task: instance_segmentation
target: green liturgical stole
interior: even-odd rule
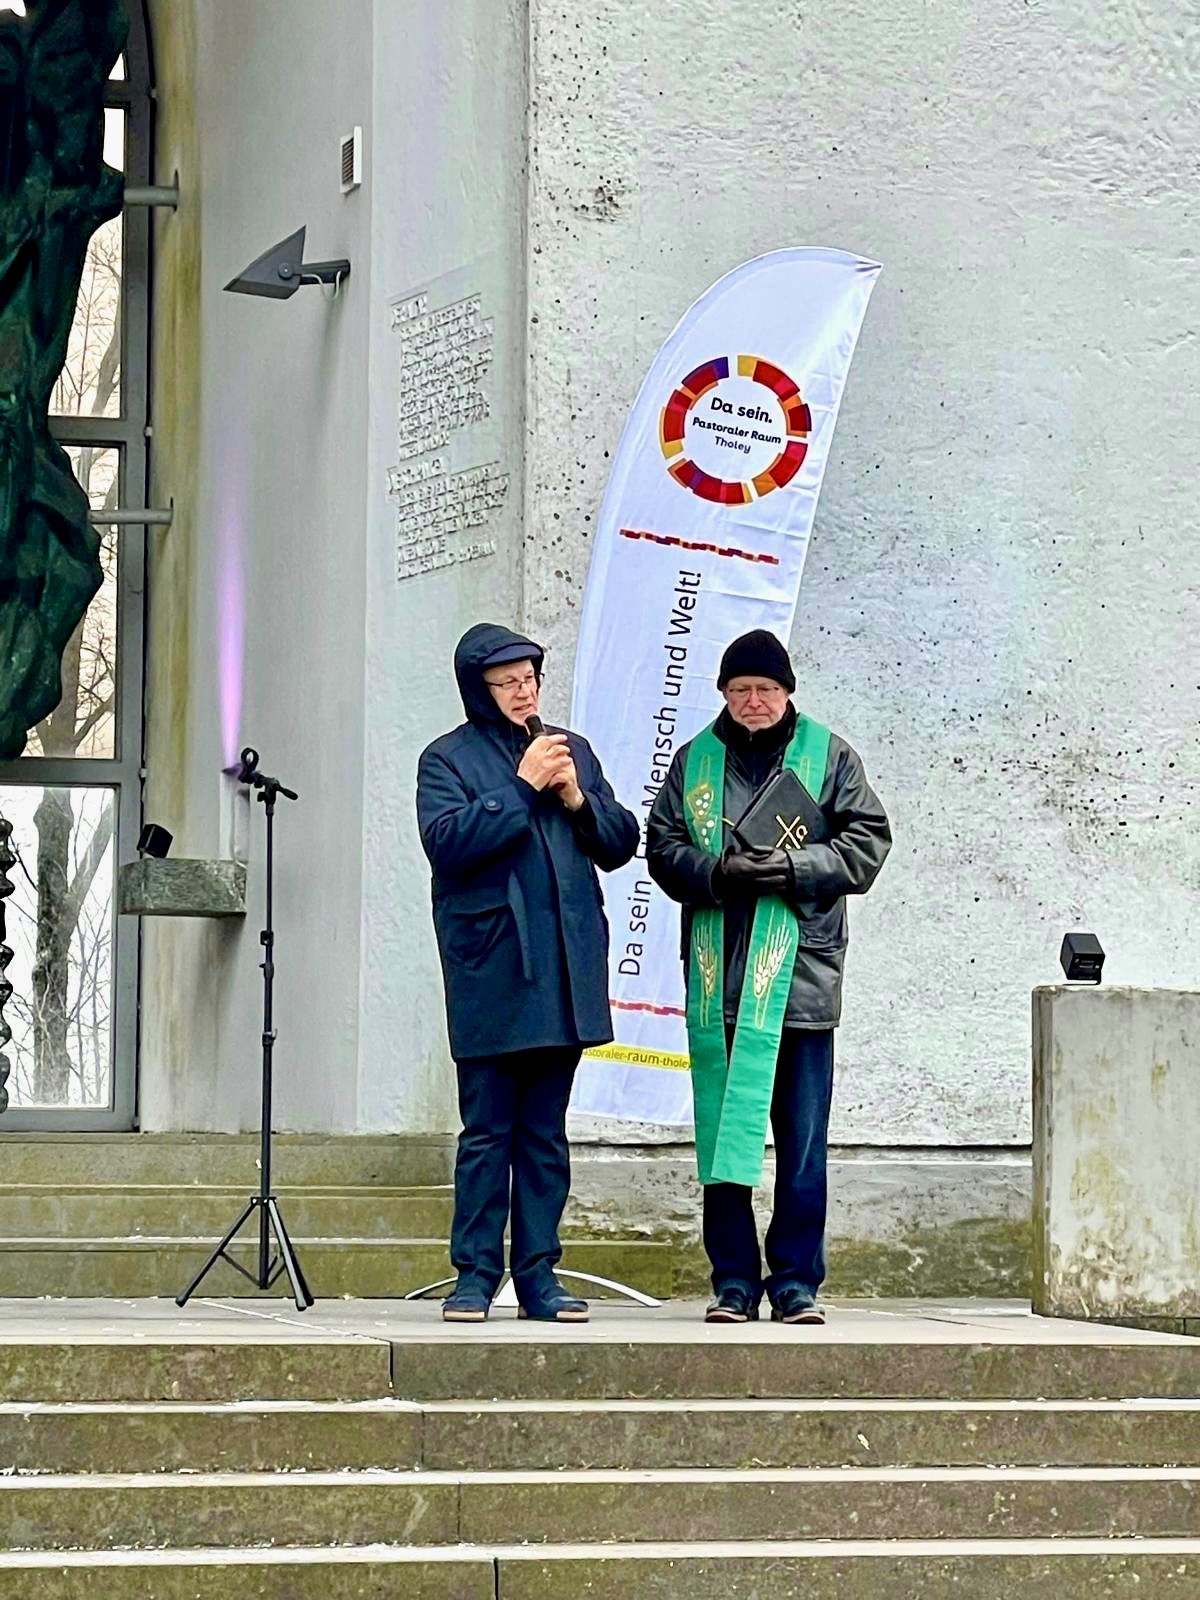
[[[743,988],[739,1001],[732,1050],[727,1047],[725,1027],[724,908],[703,908],[694,912],[690,942],[687,1018],[693,1089],[698,1167],[701,1184],[728,1182],[752,1187],[761,1181],[774,1078],[797,949],[803,938],[799,919],[782,897],[764,895],[755,907]],[[724,846],[723,814],[726,749],[711,725],[694,739],[688,752],[684,784],[685,817],[694,843],[716,857]],[[819,803],[828,761],[830,731],[802,717],[784,755],[784,768],[795,774],[814,801]]]

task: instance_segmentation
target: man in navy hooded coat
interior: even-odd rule
[[[523,1314],[545,1320],[586,1320],[587,1305],[564,1292],[553,1271],[562,1255],[557,1232],[571,1180],[564,1117],[581,1051],[613,1039],[608,997],[608,933],[596,869],[610,872],[632,859],[639,837],[637,821],[616,800],[586,739],[554,728],[532,739],[524,723],[538,712],[543,650],[531,640],[494,624],[470,628],[456,649],[454,667],[468,720],[424,750],[418,768],[417,807],[422,842],[432,867],[433,916],[444,978],[451,1050],[456,1063],[462,1124],[456,1167],[452,1258],[459,1280],[442,1311],[448,1321],[483,1321],[503,1274],[503,1234],[511,1203],[511,1268]]]

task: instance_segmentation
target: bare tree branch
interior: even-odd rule
[[[112,839],[114,827],[114,807],[108,802],[87,845],[83,859],[76,872],[62,906],[63,932],[69,934],[77,925],[80,911]]]
[[[115,695],[110,693],[104,701],[95,706],[76,731],[77,744],[82,744],[93,727],[106,716],[113,712],[115,704]]]

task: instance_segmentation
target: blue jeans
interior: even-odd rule
[[[558,1228],[570,1187],[570,1162],[564,1122],[573,1079],[581,1054],[578,1046],[544,1049],[457,1062],[460,1113],[464,1126],[459,1138],[455,1174],[455,1203],[450,1255],[462,1286],[482,1289],[489,1297],[495,1293],[504,1271],[503,1240],[511,1209],[510,1268],[521,1298],[553,1291],[555,1269],[561,1257]]]
[[[739,1286],[757,1303],[764,1289],[772,1299],[784,1287],[796,1285],[815,1296],[825,1276],[824,1240],[827,1205],[827,1139],[833,1080],[833,1030],[783,1030],[771,1106],[771,1121],[775,1142],[776,1172],[773,1215],[764,1241],[769,1275],[764,1284],[751,1187],[726,1183],[705,1185],[703,1193],[703,1237],[715,1292]]]

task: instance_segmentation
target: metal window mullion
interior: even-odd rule
[[[73,416],[65,414],[53,414],[50,418],[50,430],[53,437],[65,446],[103,448],[128,448],[144,439],[144,423],[134,419],[111,417]]]
[[[122,1120],[123,1113],[112,1107],[27,1107],[12,1105],[3,1115],[0,1132],[11,1134],[26,1132],[50,1133],[59,1132],[75,1133],[128,1131],[129,1123]]]
[[[117,810],[114,840],[116,865],[135,858],[142,813],[142,731],[144,651],[145,528],[126,524],[117,533],[117,679],[115,687],[114,749],[121,778],[115,799]],[[139,931],[137,919],[118,915],[115,874],[112,913],[113,960],[110,1029],[112,1113],[119,1126],[133,1126],[136,1109]],[[127,504],[132,494],[143,500],[145,475],[144,438],[121,452],[119,471],[119,501]]]
[[[27,757],[0,763],[0,786],[34,786],[54,788],[87,787],[91,788],[111,786],[139,780],[140,769],[136,754],[124,760],[83,757]]]
[[[135,859],[142,811],[140,773],[121,783],[115,791],[114,867],[112,905],[112,990],[110,1010],[110,1109],[115,1127],[131,1128],[135,1121],[137,1093],[137,1066],[140,927],[137,917],[119,915],[117,876],[121,862]]]
[[[137,207],[124,210],[124,315],[122,321],[122,413],[133,430],[126,445],[123,503],[146,507],[149,503],[148,445],[150,421],[150,291],[154,215],[150,208]],[[120,815],[121,859],[134,860],[143,814],[143,771],[145,758],[146,626],[147,599],[146,574],[147,527],[126,525],[122,532],[127,563],[121,581],[127,621],[122,658],[122,719],[117,750],[124,768],[131,770]],[[114,967],[113,1114],[132,1128],[137,1120],[137,1084],[140,1047],[140,959],[143,929],[138,918],[118,916]],[[144,26],[133,25],[126,55],[127,82],[144,89],[129,102],[126,124],[126,184],[145,187],[154,181],[152,73],[141,0],[131,0]]]

